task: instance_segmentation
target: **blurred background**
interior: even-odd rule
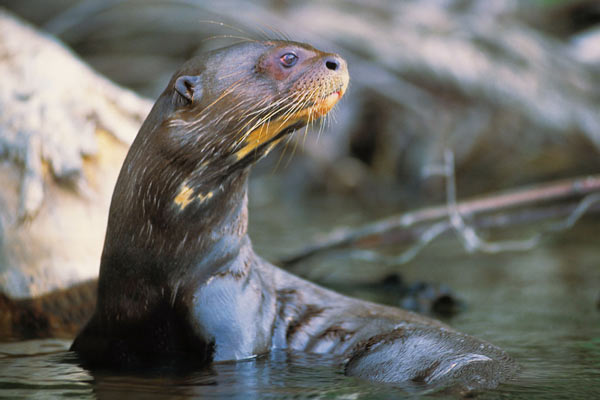
[[[600,172],[600,4],[596,1],[538,0],[312,1],[286,1],[102,0],[2,0],[3,7],[64,42],[95,71],[149,99],[157,98],[176,67],[192,56],[249,38],[287,38],[307,42],[320,49],[337,52],[348,60],[351,78],[350,90],[323,125],[309,132],[303,131],[254,168],[251,187],[251,232],[258,250],[274,261],[287,257],[337,227],[354,226],[408,210],[447,202],[446,178],[434,172],[444,165],[444,152],[453,154],[457,200],[532,184]],[[377,274],[363,267],[372,255],[360,253],[355,269],[347,268],[349,280],[388,276],[389,264],[376,257],[371,262],[377,265]],[[295,271],[310,276],[314,269],[308,265]],[[315,278],[345,273],[328,271],[311,275]],[[539,230],[539,225],[530,226],[532,232]],[[498,236],[511,237],[506,231]]]
[[[596,186],[600,180],[600,4],[598,0],[370,0],[290,1],[113,0],[0,0],[2,7],[66,44],[99,74],[153,102],[181,63],[202,52],[250,38],[286,38],[309,43],[322,50],[337,52],[348,61],[351,79],[349,91],[322,125],[301,133],[255,166],[250,183],[250,234],[258,253],[275,262],[288,259],[311,243],[327,241],[334,229],[340,236],[364,225],[423,207],[444,206],[452,199],[448,190],[455,190],[458,201],[547,182],[588,176]],[[446,226],[438,239],[435,225],[368,238],[352,248],[338,248],[285,266],[291,271],[350,294],[443,317],[458,329],[487,339],[507,349],[524,368],[518,382],[504,389],[516,398],[551,392],[567,396],[597,393],[600,359],[600,238],[598,185],[586,199],[576,193],[583,180],[571,184],[573,191],[540,210],[535,201],[519,212],[490,207],[487,220],[466,220],[477,228],[477,240],[506,245],[469,247],[468,229],[453,231]],[[66,265],[61,257],[52,266],[25,273],[18,286],[9,279],[2,280],[2,290],[16,296],[34,295],[62,285],[28,285],[36,279],[46,280]],[[10,213],[0,214],[6,248],[27,248],[28,235],[12,247],[10,228],[34,232],[37,225],[20,225]],[[73,229],[62,229],[58,218],[43,226],[45,239],[68,231],[84,238],[88,233],[86,210],[81,212]],[[63,188],[78,187],[70,179],[86,160],[72,168],[50,165],[52,181]],[[87,273],[54,280],[71,284],[96,274],[100,247],[85,251]],[[98,215],[89,224],[100,228],[86,241],[101,244],[107,201],[98,205]],[[581,204],[586,213],[574,226],[564,219]],[[25,362],[21,379],[45,371]],[[85,159],[95,147],[79,143],[76,151]],[[53,248],[81,249],[59,239]],[[105,162],[120,165],[124,149]],[[44,180],[45,202],[50,204],[53,193]],[[5,192],[0,205],[19,203]],[[83,263],[77,258],[68,268],[82,269]],[[448,185],[448,167],[453,171],[454,185]],[[0,251],[0,271],[8,264]],[[132,131],[144,119],[141,111]],[[17,165],[28,164],[16,155]],[[57,148],[71,145],[65,139]]]
[[[259,251],[273,261],[287,258],[336,227],[355,226],[402,212],[448,202],[445,176],[434,173],[444,166],[444,152],[453,154],[456,197],[461,199],[558,179],[600,172],[600,3],[596,1],[538,0],[304,1],[271,0],[267,1],[123,0],[2,0],[3,7],[64,42],[95,71],[149,99],[157,98],[177,66],[194,55],[249,38],[287,38],[307,42],[322,50],[339,52],[348,62],[351,76],[350,90],[321,127],[297,133],[294,139],[255,167],[251,187],[251,234]],[[310,263],[294,267],[298,273],[322,279],[331,275],[359,281],[393,274],[397,258],[387,263],[372,254],[359,253],[356,268],[329,271],[321,260],[316,263],[327,272],[315,273]],[[541,226],[520,227],[515,237],[537,232]],[[488,230],[488,237],[512,237],[514,232]],[[392,237],[394,254],[404,248]],[[377,273],[363,267],[368,262],[375,264]]]
[[[314,190],[348,194],[372,208],[390,207],[396,210],[445,201],[440,179],[424,179],[426,169],[441,162],[444,148],[454,150],[460,196],[468,196],[519,185],[598,171],[600,142],[600,27],[600,6],[597,1],[528,0],[314,1],[291,1],[99,0],[4,0],[0,3],[16,14],[63,41],[98,72],[152,100],[157,97],[176,68],[187,59],[206,50],[234,43],[241,38],[287,37],[341,54],[349,62],[352,88],[321,135],[308,135],[291,158],[289,147],[275,173],[286,177],[285,193]],[[260,173],[271,174],[280,156],[274,155],[260,165]]]

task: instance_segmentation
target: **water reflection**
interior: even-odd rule
[[[100,399],[131,398],[157,399],[170,398],[221,398],[244,399],[285,398],[357,398],[367,393],[398,397],[406,394],[400,389],[387,386],[377,386],[344,376],[339,359],[333,357],[276,351],[266,356],[235,363],[224,363],[216,364],[205,370],[197,371],[182,375],[175,375],[164,373],[159,376],[137,375],[117,375],[105,373],[94,373],[94,392]]]
[[[600,279],[597,244],[597,227],[593,222],[589,225],[579,227],[565,236],[527,253],[514,253],[491,256],[474,255],[466,257],[459,251],[452,251],[453,242],[441,243],[423,255],[414,263],[399,270],[407,280],[425,280],[448,284],[466,301],[467,309],[448,321],[459,330],[488,340],[507,350],[519,363],[521,369],[515,379],[493,391],[480,394],[479,399],[515,398],[520,399],[561,397],[566,398],[597,398],[600,391],[600,313],[595,307]],[[137,375],[87,371],[74,362],[74,356],[67,351],[70,344],[68,340],[38,340],[29,342],[0,343],[0,398],[119,398],[138,399],[229,398],[238,399],[291,398],[337,398],[344,399],[398,398],[428,395],[439,399],[439,394],[429,393],[418,387],[402,388],[372,383],[345,376],[338,359],[299,353],[274,352],[267,356],[241,362],[216,364],[209,369],[176,374],[163,371]],[[381,293],[373,292],[370,296],[391,303],[398,300],[392,295],[381,299]],[[347,285],[348,293],[370,297],[363,289],[358,293],[352,293],[353,285]],[[374,266],[362,266],[372,275],[376,275]]]
[[[92,385],[93,379],[89,372],[68,361],[69,355],[66,351],[71,342],[67,341],[48,339],[14,343],[0,343],[0,395],[4,398],[63,398],[67,397],[80,398],[94,398]]]
[[[387,385],[375,384],[344,376],[339,359],[332,357],[276,351],[267,356],[241,362],[216,364],[208,369],[181,373],[158,371],[134,374],[124,374],[105,372],[90,372],[77,365],[75,355],[67,351],[68,342],[42,340],[0,345],[0,398],[29,398],[170,399],[207,398],[255,399],[276,398],[332,398],[347,399],[370,398],[410,398],[429,394],[425,388],[401,388]],[[479,394],[478,398],[489,399],[510,397],[519,399],[566,394],[581,398],[591,398],[598,393],[600,373],[600,336],[594,338],[577,340],[565,338],[565,347],[549,347],[542,337],[537,342],[526,340],[513,346],[511,350],[519,360],[521,370],[515,379],[496,390]],[[24,350],[23,354],[15,353],[20,347]],[[439,394],[430,393],[432,397],[439,398]]]
[[[0,398],[87,398],[110,399],[126,398],[131,399],[172,399],[216,397],[238,399],[291,398],[357,398],[366,393],[381,395],[401,395],[403,391],[389,386],[375,385],[344,376],[339,358],[277,351],[267,356],[235,363],[216,364],[207,369],[182,374],[166,371],[152,371],[141,374],[123,374],[104,371],[90,372],[79,366],[73,353],[66,351],[68,343],[64,343],[49,352],[46,347],[55,345],[51,340],[5,344],[0,347]],[[18,347],[37,350],[28,354],[13,354]]]

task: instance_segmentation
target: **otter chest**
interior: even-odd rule
[[[275,298],[269,285],[265,285],[261,276],[254,268],[249,268],[248,261],[244,263],[235,263],[235,266],[212,275],[206,282],[197,289],[194,295],[190,318],[197,333],[206,340],[215,344],[214,361],[238,360],[252,357],[269,351],[271,344],[271,330],[275,315]]]

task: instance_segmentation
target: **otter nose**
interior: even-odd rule
[[[328,69],[333,71],[337,71],[341,68],[342,61],[341,59],[337,57],[331,56],[332,57],[328,57],[325,61],[325,64]]]

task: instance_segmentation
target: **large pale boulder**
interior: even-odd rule
[[[37,296],[53,290],[67,287],[97,275],[111,193],[124,156],[138,128],[151,106],[149,102],[99,76],[57,40],[35,30],[0,8],[0,291],[14,298]]]

